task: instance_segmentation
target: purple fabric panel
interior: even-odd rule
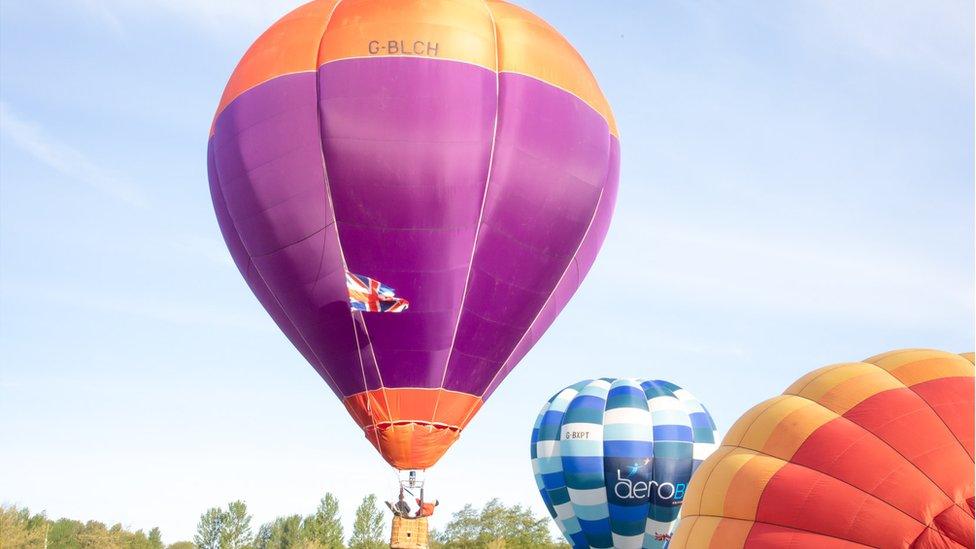
[[[353,313],[352,315],[354,322],[360,360],[362,361],[362,373],[367,387],[371,390],[382,387],[382,383],[379,377],[379,372],[375,357],[375,352],[367,337],[362,313]]]
[[[330,377],[341,395],[346,396],[365,390],[359,349],[349,306],[339,247],[326,189],[316,109],[316,77],[314,72],[278,77],[244,93],[226,108],[217,120],[213,145],[216,180],[225,202],[230,220],[222,229],[227,239],[230,226],[235,229],[255,268],[313,356],[311,361],[325,377]]]
[[[470,282],[445,380],[445,388],[481,395],[505,364],[570,265],[593,218],[613,160],[607,123],[599,114],[575,96],[550,85],[522,75],[503,73],[500,78],[498,131],[484,217],[471,270]],[[574,290],[579,285],[575,275],[569,285]]]
[[[280,77],[253,88],[229,105],[217,120],[213,142],[217,169],[228,209],[248,253],[253,257],[267,254],[315,234],[333,221],[325,193],[315,103],[316,91],[313,73],[304,73]]]
[[[456,323],[487,176],[496,105],[494,72],[474,65],[442,60],[403,57],[395,58],[350,59],[329,63],[319,69],[322,145],[344,258],[350,271],[379,280],[410,301],[409,311],[398,314],[364,313],[362,317],[385,387],[439,387]]]
[[[214,159],[212,141],[208,146],[208,170],[211,194],[218,223],[226,244],[233,260],[254,295],[288,339],[338,395],[338,390],[324,371],[294,325],[289,319],[263,280],[254,268],[229,215],[223,195],[219,184]]]
[[[616,200],[619,176],[620,149],[619,142],[615,137],[611,137],[610,164],[603,193],[592,223],[571,265],[550,298],[502,368],[488,387],[482,398],[488,399],[494,391],[509,373],[522,359],[548,329],[579,287],[591,268],[604,241],[608,231]]]
[[[600,116],[577,97],[530,77],[502,73],[496,93],[495,72],[470,64],[419,58],[347,59],[326,64],[317,72],[278,77],[242,94],[219,116],[208,153],[215,210],[229,250],[250,287],[281,329],[341,397],[380,387],[441,387],[473,394],[490,393],[546,330],[584,278],[605,236],[616,193],[619,145]],[[351,271],[382,281],[412,303],[403,314],[350,314],[342,261]],[[488,175],[497,106],[499,113],[490,180],[477,245],[473,247]]]

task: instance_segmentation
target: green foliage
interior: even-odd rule
[[[315,513],[306,517],[302,525],[302,537],[305,541],[317,543],[321,547],[327,549],[339,549],[343,547],[343,531],[337,498],[328,492],[321,500]]]
[[[263,525],[260,529],[254,545],[256,549],[291,549],[304,548],[302,536],[302,517],[298,514],[289,516],[277,518],[274,522]]]
[[[26,508],[0,506],[0,548],[7,549],[30,549],[43,547],[45,536],[48,528],[48,524],[43,513],[31,515],[30,511]]]
[[[217,506],[206,511],[200,518],[197,527],[197,532],[194,538],[195,545],[200,549],[221,549],[220,544],[224,521],[224,512]]]
[[[242,501],[229,502],[226,510],[216,507],[209,509],[201,516],[197,526],[197,532],[194,538],[195,545],[200,549],[242,549],[249,548],[253,538],[252,531],[250,525],[251,517],[247,512],[246,504]]]
[[[555,547],[548,530],[548,517],[537,518],[528,508],[519,504],[508,508],[497,499],[492,499],[480,511],[469,504],[453,515],[451,520],[442,532],[435,533],[434,538],[438,545],[462,549],[501,547],[533,549]]]
[[[384,522],[384,514],[377,504],[376,494],[370,494],[364,498],[356,510],[352,534],[349,544],[350,549],[380,549],[388,545],[383,533]]]
[[[81,546],[78,537],[85,525],[81,521],[66,519],[62,518],[52,523],[48,533],[48,545],[49,549],[80,549]]]
[[[251,516],[247,514],[247,508],[245,502],[237,500],[228,504],[227,510],[224,514],[220,536],[220,549],[245,549],[251,542],[253,537],[250,525],[251,520]]]
[[[155,527],[150,530],[148,537],[148,547],[151,549],[163,549],[164,546],[162,542],[160,529],[157,527]]]
[[[315,512],[305,517],[297,514],[278,518],[264,525],[252,537],[251,518],[243,501],[230,502],[225,509],[217,507],[207,510],[200,517],[194,542],[182,541],[171,544],[166,549],[343,549],[343,533],[338,500],[328,492],[321,500]],[[43,513],[32,514],[28,509],[0,505],[0,549],[44,549],[46,536],[48,549],[164,549],[160,528],[152,528],[147,535],[142,530],[131,532],[117,524],[111,526],[95,521],[82,522],[70,519],[48,520]],[[456,513],[441,532],[431,532],[431,549],[449,548],[466,549],[541,549],[568,548],[566,544],[553,541],[549,534],[547,517],[537,518],[528,508],[521,505],[506,506],[495,498],[479,509],[469,504]],[[375,494],[364,498],[356,510],[352,535],[349,541],[349,549],[383,549],[389,544],[384,530],[386,516],[379,506]]]
[[[44,514],[31,514],[28,509],[0,505],[0,549],[100,549],[163,549],[159,528],[154,528],[148,536],[141,530],[133,532],[126,530],[120,523],[109,527],[97,521],[82,522],[64,518],[54,521],[48,520]]]

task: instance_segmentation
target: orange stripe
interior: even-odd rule
[[[605,119],[612,135],[619,136],[613,114],[594,77],[578,52],[552,27],[528,11],[497,0],[433,0],[400,0],[396,2],[378,2],[371,0],[344,0],[336,6],[338,0],[315,0],[296,9],[274,24],[252,44],[232,74],[221,98],[215,118],[235,99],[249,89],[281,75],[313,71],[323,64],[347,58],[409,56],[452,60],[475,64],[489,69],[521,74],[536,78],[573,94],[592,107]]]
[[[790,406],[783,406],[768,413],[771,415],[775,414],[775,422],[771,427],[761,446],[754,448],[766,454],[789,461],[808,438],[812,434],[826,424],[838,418],[839,416],[820,405],[801,398],[791,398],[794,404]]]
[[[905,350],[875,357],[867,360],[889,372],[907,386],[913,385],[940,378],[951,377],[973,377],[974,373],[973,364],[965,358],[959,355],[933,350]]]
[[[363,429],[374,424],[383,425],[394,423],[416,423],[440,425],[462,430],[467,423],[466,418],[471,418],[484,402],[478,396],[437,388],[383,388],[354,394],[345,398],[344,402],[350,414]],[[440,403],[437,407],[435,416],[434,407],[439,398]]]
[[[276,22],[255,41],[241,59],[230,78],[221,98],[215,117],[219,115],[229,103],[246,91],[273,78],[287,74],[311,71],[316,70],[317,54],[322,36],[328,23],[328,18],[337,0],[316,0],[294,10]]]
[[[759,500],[766,483],[785,463],[778,459],[760,455],[753,451],[740,448],[722,447],[696,472],[689,487],[685,503],[687,514],[725,516],[747,520],[754,519]]]
[[[724,496],[724,507],[723,512],[714,514],[733,518],[747,520],[756,520],[761,497],[771,479],[788,463],[786,461],[744,450],[736,450],[741,453],[742,466],[738,468],[728,484],[727,490]]]
[[[904,388],[902,384],[888,373],[873,364],[861,363],[842,363],[822,368],[802,378],[787,389],[785,394],[794,394],[818,402],[837,413],[842,414],[866,399],[881,391]]]
[[[364,431],[366,437],[376,448],[387,462],[399,469],[425,469],[433,466],[459,437],[461,431],[483,402],[478,396],[437,388],[384,388],[355,394],[345,398],[343,402],[350,414]],[[440,402],[434,414],[434,406],[439,397]]]
[[[779,402],[788,397],[780,395],[772,398],[758,404],[747,411],[731,426],[722,442],[722,446],[739,446],[753,424],[768,409],[774,406]]]
[[[460,61],[479,65],[494,71],[496,61],[494,32],[489,15],[482,0],[399,0],[395,2],[378,2],[374,0],[344,0],[336,9],[322,43],[318,65],[341,59],[360,57],[416,56]]]
[[[708,514],[702,509],[702,505],[707,501],[705,494],[706,490],[709,488],[710,478],[714,470],[733,449],[731,446],[722,446],[715,450],[700,466],[692,477],[687,489],[686,494],[681,510],[682,516],[686,516]]]
[[[492,12],[497,30],[500,71],[517,73],[533,77],[563,89],[578,97],[597,111],[607,121],[611,134],[619,136],[615,120],[609,105],[592,74],[583,59],[570,43],[551,26],[530,12],[509,3],[497,0],[488,0],[488,5]]]
[[[734,549],[743,548],[754,523],[750,521],[710,516],[683,516],[680,522],[680,526],[667,546],[673,549],[683,548]]]
[[[415,423],[406,423],[377,428],[369,427],[365,430],[366,436],[390,465],[400,470],[417,469],[426,469],[434,465],[460,436],[460,430]]]
[[[709,549],[733,549],[745,547],[749,535],[754,525],[752,521],[727,518],[718,519],[711,518],[718,521],[709,545]]]

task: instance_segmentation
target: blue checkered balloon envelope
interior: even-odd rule
[[[542,497],[555,522],[574,549],[599,548],[660,548],[665,546],[675,525],[688,483],[697,466],[715,449],[715,424],[705,407],[687,391],[667,381],[604,378],[579,382],[555,394],[541,410],[532,433],[531,454],[534,474]]]

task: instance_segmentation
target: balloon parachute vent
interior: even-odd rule
[[[390,547],[394,549],[427,549],[429,545],[428,522],[427,517],[419,518],[407,518],[394,515],[392,525]]]

